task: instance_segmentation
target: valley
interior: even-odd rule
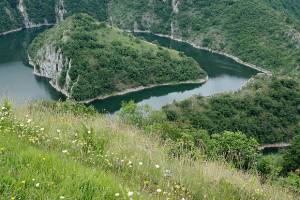
[[[300,196],[300,43],[300,3],[295,0],[134,0],[130,1],[116,0],[1,0],[0,8],[0,199],[112,199],[228,200],[270,200],[298,200]]]

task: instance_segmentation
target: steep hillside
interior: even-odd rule
[[[300,17],[299,12],[300,2],[295,0],[270,0],[266,1],[256,0],[170,0],[149,0],[145,1],[137,0],[128,1],[118,0],[49,0],[45,1],[39,0],[27,0],[11,1],[4,0],[1,7],[0,32],[6,31],[20,27],[30,27],[41,24],[58,22],[66,17],[79,12],[87,13],[100,20],[107,21],[113,25],[123,29],[138,30],[145,30],[156,33],[169,35],[179,39],[183,39],[195,44],[232,54],[239,57],[245,61],[262,66],[266,68],[284,72],[298,71],[299,67],[300,47],[300,35],[299,31]]]
[[[17,2],[11,2],[6,0],[2,0],[0,3],[0,33],[1,33],[15,29],[22,27],[22,20],[19,12],[17,8]]]
[[[12,111],[10,105],[6,103],[0,110],[0,197],[4,199],[98,199],[147,199],[151,200],[168,199],[189,199],[200,200],[204,199],[227,200],[238,199],[242,200],[255,199],[259,200],[270,199],[276,200],[287,199],[297,199],[293,194],[267,184],[260,184],[257,176],[238,171],[223,163],[204,161],[201,157],[192,159],[187,155],[182,154],[180,158],[169,157],[174,146],[170,143],[162,143],[155,133],[145,135],[142,131],[96,113],[85,107],[67,103],[54,103],[41,102],[25,106]]]
[[[164,108],[169,120],[185,122],[190,124],[197,129],[205,129],[211,134],[222,132],[226,130],[235,131],[241,131],[249,136],[256,138],[261,143],[289,142],[295,135],[299,133],[300,109],[300,82],[286,77],[268,77],[263,76],[257,77],[239,92],[217,95],[210,98],[206,98],[198,96],[188,99],[182,102],[177,102]]]
[[[185,1],[177,0],[140,2],[142,1],[125,2],[120,0],[113,0],[110,9],[110,14],[114,24],[123,28],[132,27],[130,29],[149,30],[155,33],[160,33],[170,35],[176,38],[180,38],[199,45],[226,52],[235,55],[248,62],[260,65],[266,68],[285,72],[299,67],[300,44],[299,23],[299,19],[296,11],[299,6],[299,1],[292,1],[289,3],[284,1],[238,0],[191,0]]]
[[[96,97],[102,98],[108,95],[112,95],[128,92],[132,90],[139,90],[145,87],[152,87],[156,85],[167,84],[176,84],[180,82],[200,83],[205,81],[206,74],[195,60],[186,56],[182,53],[145,42],[127,33],[114,28],[108,27],[104,23],[100,23],[91,17],[85,14],[79,14],[67,19],[59,25],[45,32],[39,36],[33,41],[28,50],[30,63],[34,66],[36,74],[50,78],[53,86],[64,93],[69,97],[79,101],[92,99]]]

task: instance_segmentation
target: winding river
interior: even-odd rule
[[[197,49],[188,44],[161,37],[146,33],[141,33],[136,35],[145,39],[151,42],[157,42],[164,46],[178,50],[183,52],[197,60],[202,67],[206,70],[209,76],[209,80],[203,84],[192,84],[169,86],[165,86],[153,88],[131,93],[125,95],[112,97],[92,103],[99,111],[108,112],[114,112],[120,109],[122,102],[132,100],[141,105],[147,104],[156,109],[158,109],[167,104],[171,103],[175,100],[183,100],[196,94],[207,96],[223,92],[234,91],[238,90],[248,79],[257,73],[257,71],[248,67],[242,65],[224,56],[216,54],[203,50]],[[17,105],[23,104],[29,101],[40,99],[54,100],[65,99],[62,95],[54,90],[49,84],[47,79],[34,76],[30,67],[26,65],[25,56],[26,48],[30,42],[43,29],[32,29],[10,34],[5,36],[0,36],[0,99],[6,98],[10,99]]]

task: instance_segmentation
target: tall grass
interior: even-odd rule
[[[13,148],[7,151],[12,153],[0,154],[0,160],[7,160],[4,169],[0,173],[0,197],[3,193],[7,197],[12,194],[19,198],[25,192],[32,200],[37,195],[51,199],[56,199],[62,195],[72,199],[200,199],[230,200],[237,199],[297,199],[296,196],[274,186],[261,184],[258,177],[234,169],[224,163],[211,162],[200,159],[192,159],[187,156],[183,156],[179,158],[171,158],[168,153],[171,145],[161,142],[155,133],[147,135],[142,131],[136,128],[99,114],[87,115],[79,115],[73,112],[67,112],[47,107],[40,103],[36,103],[22,108],[18,108],[15,112],[16,117],[10,116],[0,122],[1,145],[8,149],[11,140]],[[44,181],[48,179],[51,183],[55,177],[57,186],[44,189],[40,192],[36,192],[35,184],[32,184],[31,177]],[[30,182],[27,190],[17,193],[18,189],[11,182],[3,181],[3,177],[9,177],[16,182],[26,179]],[[32,167],[26,168],[27,164],[22,164],[24,159],[30,164],[32,161]],[[96,189],[85,194],[84,187]],[[20,164],[21,168],[15,168],[15,162]],[[16,173],[11,173],[11,167]],[[20,178],[20,173],[26,177]],[[46,155],[46,164],[43,159]]]

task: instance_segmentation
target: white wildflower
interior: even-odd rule
[[[64,153],[64,154],[68,153],[68,150],[63,150],[62,153]]]
[[[129,190],[128,195],[129,197],[133,197],[134,192],[130,191]]]

